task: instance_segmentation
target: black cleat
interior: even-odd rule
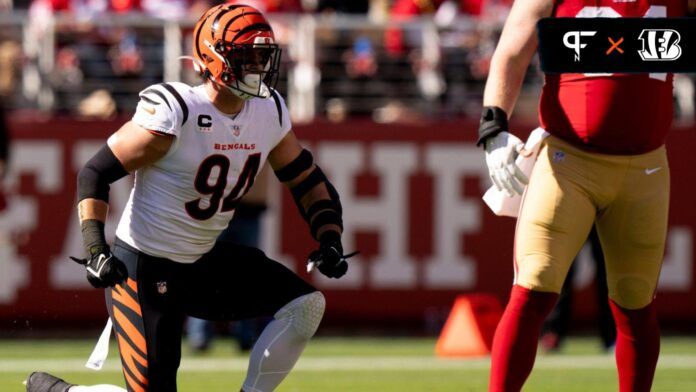
[[[68,383],[61,379],[44,372],[32,372],[26,382],[26,392],[67,392],[73,385]]]

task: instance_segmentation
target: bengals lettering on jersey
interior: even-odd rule
[[[271,150],[279,143],[291,128],[288,110],[282,97],[273,90],[269,98],[253,98],[245,101],[244,108],[234,117],[218,111],[207,96],[204,85],[192,87],[182,83],[161,83],[147,88],[140,93],[140,100],[132,121],[146,129],[175,136],[175,140],[166,156],[152,165],[137,170],[134,186],[115,234],[131,246],[147,254],[185,263],[193,262],[212,248],[220,232],[226,228],[233,215],[238,201],[250,187]]]

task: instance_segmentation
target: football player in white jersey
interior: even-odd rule
[[[337,192],[293,134],[284,100],[272,88],[278,72],[280,53],[270,26],[260,11],[248,6],[225,4],[211,8],[199,20],[193,32],[194,65],[206,81],[195,88],[181,83],[163,83],[143,89],[134,117],[109,138],[107,143],[78,174],[79,214],[88,259],[77,261],[85,265],[89,282],[96,287],[106,287],[107,306],[117,338],[127,391],[177,391],[176,376],[181,354],[181,334],[186,315],[212,320],[233,320],[264,316],[274,316],[252,349],[248,373],[241,389],[245,392],[273,391],[294,365],[323,318],[325,297],[308,283],[257,249],[215,240],[228,224],[241,197],[251,186],[261,166],[268,160],[280,181],[288,186],[319,247],[309,258],[322,274],[337,279],[346,273],[348,267],[341,244],[342,210]],[[117,230],[113,252],[104,239],[104,222],[107,216],[109,184],[134,171],[135,184]],[[34,372],[27,381],[27,392],[97,392],[123,390],[114,386],[74,386],[46,373]]]

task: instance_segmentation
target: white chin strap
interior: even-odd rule
[[[243,81],[238,79],[233,85],[226,85],[233,93],[242,99],[247,100],[257,97],[266,98],[270,97],[271,93],[267,85],[261,81],[261,75],[257,74],[248,74],[243,77]]]

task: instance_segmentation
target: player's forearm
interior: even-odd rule
[[[292,181],[292,185],[288,183],[290,189],[301,213],[303,217],[309,225],[313,237],[318,240],[321,240],[323,234],[328,231],[334,231],[340,235],[342,232],[342,210],[338,194],[335,189],[318,166],[313,165],[310,174],[301,176],[299,182]]]
[[[92,219],[97,220],[101,222],[105,222],[108,214],[108,204],[104,201],[92,198],[86,198],[88,199],[81,200],[78,204],[78,210],[79,220],[81,224],[83,221]]]
[[[275,173],[279,180],[289,188],[300,212],[305,220],[309,224],[312,235],[316,240],[321,240],[323,234],[328,231],[334,231],[340,236],[342,229],[342,209],[339,196],[336,190],[322,171],[314,162],[312,154],[307,150],[302,150],[294,159],[282,165],[275,164]]]
[[[304,211],[305,211],[313,204],[318,201],[323,200],[329,200],[330,198],[327,190],[323,183],[319,183],[319,184],[310,189],[305,195],[300,198],[300,203]],[[295,186],[290,185],[291,190]]]
[[[334,231],[340,234],[342,233],[342,227],[338,223],[334,223],[330,221],[322,224],[318,220],[322,215],[335,213],[333,202],[325,184],[323,183],[316,186],[309,192],[305,196],[300,199],[300,204],[302,205],[303,211],[307,212],[311,210],[312,206],[319,206],[313,210],[311,216],[305,213],[307,220],[308,218],[310,227],[315,227],[316,238],[321,238],[324,233],[328,231]]]
[[[509,116],[511,115],[520,92],[528,64],[523,64],[520,59],[515,59],[507,54],[497,53],[494,56],[484,92],[483,106],[498,107],[504,110]]]
[[[108,250],[104,234],[104,224],[107,216],[110,184],[128,174],[110,149],[106,144],[102,149],[97,152],[80,171],[77,178],[78,212],[85,249],[91,258]]]
[[[108,204],[104,201],[92,198],[82,199],[78,204],[78,211],[83,241],[87,254],[91,256],[103,252],[108,246],[105,238],[104,229],[106,219],[108,212]]]
[[[538,45],[536,27],[537,22],[541,19],[550,15],[552,11],[554,2],[550,0],[515,0],[507,19],[492,59],[488,78],[484,92],[484,106],[496,106],[502,109],[510,116],[513,110],[520,91],[525,74]]]

